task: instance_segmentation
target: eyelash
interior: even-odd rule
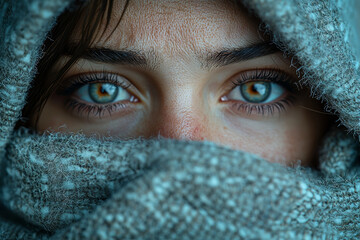
[[[276,102],[269,104],[259,105],[244,103],[239,102],[235,103],[233,103],[232,108],[233,108],[240,112],[245,112],[249,115],[254,114],[254,110],[257,115],[267,116],[271,116],[277,113],[285,112],[287,107],[292,105],[296,99],[292,96],[289,96],[287,99],[285,98],[277,102]]]
[[[266,81],[275,83],[280,85],[291,94],[287,94],[287,96],[282,98],[282,99],[272,103],[260,104],[254,104],[243,102],[237,101],[232,103],[232,108],[239,112],[245,112],[249,115],[254,114],[265,116],[271,116],[276,113],[280,113],[286,111],[286,108],[294,104],[296,100],[294,93],[298,91],[296,90],[293,83],[292,77],[280,70],[276,69],[254,69],[256,70],[243,72],[236,76],[235,80],[232,81],[233,85],[232,90],[237,87],[249,82],[256,81]]]
[[[59,94],[64,95],[69,95],[80,88],[81,87],[87,84],[100,83],[107,83],[116,85],[121,87],[125,89],[127,89],[132,85],[128,82],[127,85],[125,81],[120,81],[117,77],[118,75],[107,72],[101,72],[99,73],[95,73],[83,74],[72,77],[70,82],[71,82],[70,86],[61,86],[60,91],[59,89]]]
[[[264,116],[272,115],[276,113],[280,113],[286,110],[286,108],[294,103],[296,99],[293,93],[297,91],[292,83],[292,79],[288,74],[276,69],[255,69],[238,74],[232,82],[234,86],[229,90],[231,90],[248,82],[261,80],[279,84],[291,93],[276,102],[263,104],[254,104],[237,101],[233,102],[231,108],[239,112],[245,112],[248,114],[256,114]],[[126,90],[132,85],[124,81],[120,81],[116,74],[105,72],[101,72],[99,73],[91,73],[84,75],[80,75],[72,77],[70,86],[61,86],[57,93],[64,96],[70,96],[81,87],[87,84],[99,83],[103,83],[105,82],[119,86]],[[93,105],[82,103],[74,99],[70,98],[65,101],[66,108],[77,112],[77,114],[82,115],[86,112],[88,119],[91,114],[100,118],[107,112],[111,115],[112,112],[115,112],[128,107],[128,103],[121,102],[106,104],[101,104]]]
[[[89,119],[90,118],[90,114],[92,114],[96,117],[102,118],[106,111],[108,112],[111,117],[111,112],[115,112],[120,110],[121,109],[125,109],[127,106],[127,104],[121,103],[114,103],[106,105],[92,105],[81,103],[77,101],[72,99],[68,99],[65,104],[67,108],[76,111],[78,114],[82,115],[84,112],[87,113],[87,118]]]
[[[77,90],[81,87],[87,84],[101,83],[105,83],[113,84],[122,88],[126,90],[132,85],[123,81],[119,81],[118,75],[107,72],[101,72],[99,73],[91,73],[84,75],[80,75],[72,77],[70,86],[61,86],[57,94],[64,96],[70,96]],[[128,104],[120,102],[108,104],[101,104],[93,105],[82,103],[74,99],[70,98],[66,100],[65,105],[66,108],[72,111],[76,111],[77,114],[82,115],[86,113],[89,120],[90,114],[100,118],[107,112],[108,112],[111,117],[111,112],[115,112],[126,108]]]

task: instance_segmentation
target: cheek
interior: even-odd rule
[[[143,125],[144,113],[141,108],[137,110],[132,110],[126,113],[128,114],[113,113],[110,117],[95,119],[80,118],[72,114],[64,108],[64,99],[61,97],[53,96],[50,97],[41,113],[37,126],[39,132],[53,131],[58,132],[71,132],[75,133],[80,132],[89,135],[114,136],[125,139],[132,138],[140,136],[143,131],[144,133]],[[32,125],[35,126],[34,119],[32,121]]]
[[[326,124],[323,124],[324,120],[307,114],[302,112],[298,112],[291,114],[287,114],[280,118],[267,121],[254,121],[241,119],[234,123],[234,121],[228,121],[225,123],[226,127],[221,128],[217,128],[217,137],[215,142],[232,147],[232,148],[249,152],[256,154],[272,162],[277,162],[286,165],[292,165],[301,159],[301,165],[311,165],[316,153],[319,143],[326,128]]]

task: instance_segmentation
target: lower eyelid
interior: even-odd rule
[[[67,99],[65,103],[65,107],[70,113],[76,117],[91,119],[99,119],[109,117],[116,114],[119,115],[125,115],[135,110],[132,103],[123,101],[115,103],[107,104],[93,104],[83,103],[78,101],[74,99]]]
[[[228,101],[228,104],[231,104],[230,109],[237,114],[255,115],[264,116],[272,116],[276,114],[280,114],[286,111],[295,103],[296,99],[294,96],[290,95],[278,101],[272,103],[260,104],[253,104],[244,102],[234,101]]]

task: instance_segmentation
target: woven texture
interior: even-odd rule
[[[359,142],[338,127],[331,129],[320,148],[320,171],[298,167],[291,168],[269,162],[249,153],[236,151],[207,142],[191,142],[161,139],[121,141],[113,139],[98,140],[78,135],[69,136],[58,134],[40,136],[24,129],[12,130],[21,115],[21,110],[25,103],[25,96],[35,72],[36,61],[41,54],[40,49],[47,33],[53,25],[57,16],[67,7],[70,1],[56,0],[40,0],[14,1],[0,0],[0,166],[0,239],[360,239],[360,209],[359,196],[360,188],[358,156]],[[242,2],[263,20],[265,29],[273,34],[274,41],[287,53],[294,54],[303,74],[302,82],[310,87],[315,95],[327,102],[328,108],[337,113],[341,122],[358,138],[360,131],[359,119],[360,93],[358,65],[347,39],[349,26],[343,23],[341,1],[309,1],[253,0]]]

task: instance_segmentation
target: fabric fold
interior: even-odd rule
[[[193,239],[225,238],[230,239],[242,236],[251,239],[280,237],[280,239],[310,237],[317,239],[335,236],[354,237],[358,234],[343,225],[351,226],[352,216],[360,207],[357,199],[359,180],[349,178],[339,179],[335,177],[331,179],[324,179],[320,172],[299,167],[292,168],[268,162],[252,154],[236,151],[207,142],[186,142],[162,139],[123,141],[111,140],[104,141],[78,136],[69,136],[58,134],[46,136],[28,135],[24,131],[13,138],[7,150],[7,156],[12,159],[16,155],[18,160],[7,161],[5,168],[6,172],[2,177],[1,201],[12,211],[29,223],[50,234],[56,232],[53,239],[92,239],[129,239],[141,236],[150,239],[155,237],[165,239],[174,239],[178,236]],[[344,201],[352,201],[350,206],[343,207]],[[48,148],[38,148],[46,144]],[[68,149],[65,153],[64,146]]]
[[[1,11],[0,12],[0,46],[0,72],[1,76],[0,83],[0,100],[1,104],[0,113],[0,159],[3,159],[4,149],[7,143],[15,125],[21,116],[21,112],[25,104],[26,97],[30,84],[36,73],[35,65],[40,56],[41,45],[44,41],[47,34],[51,29],[57,17],[71,1],[67,0],[41,1],[32,0],[30,1],[2,1],[0,4]]]

